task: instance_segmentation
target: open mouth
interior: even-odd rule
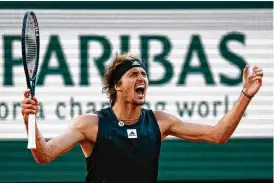
[[[138,95],[143,95],[145,90],[144,86],[138,86],[135,90],[137,94],[138,92]]]

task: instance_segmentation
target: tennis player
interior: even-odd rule
[[[155,111],[142,108],[145,101],[148,84],[147,74],[142,62],[137,58],[128,54],[117,55],[105,72],[103,90],[107,93],[112,107],[102,109],[94,114],[84,114],[75,119],[73,123],[65,132],[47,142],[37,128],[36,143],[37,148],[31,150],[34,158],[39,164],[43,164],[51,162],[72,148],[75,144],[79,143],[86,158],[87,172],[86,179],[86,183],[157,183],[158,164],[161,142],[169,135],[183,139],[193,141],[207,142],[219,144],[226,143],[235,130],[252,98],[258,91],[262,85],[263,72],[261,68],[255,66],[251,74],[248,73],[248,65],[243,69],[243,86],[236,103],[215,126],[208,125],[185,121],[177,115],[165,111],[155,110]],[[36,97],[32,100],[28,98],[29,92],[28,90],[24,92],[24,98],[22,102],[22,113],[26,128],[28,124],[28,116],[30,113],[35,114],[38,112],[38,101]]]

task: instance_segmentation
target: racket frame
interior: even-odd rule
[[[40,43],[39,28],[37,18],[34,12],[32,11],[27,11],[24,16],[23,22],[22,33],[21,41],[22,49],[22,57],[24,70],[26,79],[27,87],[30,91],[30,97],[32,100],[34,95],[35,96],[36,74],[37,75],[39,60]],[[35,39],[37,48],[36,49],[36,53],[35,65],[34,65],[32,77],[30,77],[28,69],[26,51],[26,37],[27,25],[29,20],[29,16],[32,16],[34,21],[35,27]],[[35,132],[36,126],[35,120],[37,116],[33,114],[29,114],[28,127],[28,144],[27,148],[30,149],[36,149],[36,144],[35,140],[36,130]]]

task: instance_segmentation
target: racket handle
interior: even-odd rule
[[[35,121],[36,116],[33,114],[29,114],[28,121],[28,144],[27,148],[30,149],[36,149],[36,140],[35,142],[36,138]]]

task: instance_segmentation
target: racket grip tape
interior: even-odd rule
[[[36,149],[36,135],[35,120],[36,117],[35,114],[30,114],[28,118],[28,144],[27,148],[30,149]]]

